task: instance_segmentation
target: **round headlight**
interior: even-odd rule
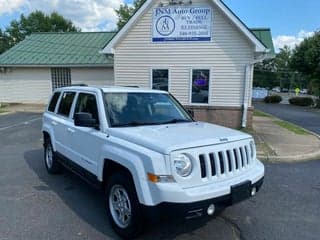
[[[192,163],[190,158],[184,154],[181,154],[174,158],[174,166],[176,173],[182,177],[186,177],[190,175],[192,171]]]

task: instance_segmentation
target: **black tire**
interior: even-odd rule
[[[122,238],[127,239],[131,239],[137,237],[141,233],[142,225],[142,217],[140,204],[137,195],[132,178],[130,174],[125,172],[119,172],[114,174],[108,178],[106,186],[105,197],[105,202],[107,210],[107,214],[110,222],[113,228]],[[125,200],[128,196],[129,204],[124,204],[126,207],[117,207],[122,208],[126,208],[129,205],[131,209],[131,214],[129,219],[127,216],[127,224],[118,223],[122,222],[115,216],[120,215],[120,210],[115,210],[115,207],[110,206],[113,205],[110,201],[114,202],[116,200],[117,196],[113,194],[115,190],[123,191],[121,195]],[[121,197],[119,202],[126,203],[122,198]]]
[[[53,149],[52,144],[50,138],[46,138],[45,140],[44,149],[44,162],[47,170],[49,174],[57,174],[61,172],[62,168],[61,164],[57,161],[57,158]],[[51,162],[49,159],[51,153]]]

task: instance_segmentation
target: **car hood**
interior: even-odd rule
[[[181,123],[161,125],[114,128],[110,128],[108,132],[112,137],[116,137],[142,146],[164,154],[168,154],[172,151],[196,147],[218,144],[251,138],[250,135],[224,127],[203,122],[193,122],[189,123]]]

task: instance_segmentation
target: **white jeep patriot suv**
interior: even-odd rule
[[[46,168],[50,174],[58,173],[62,166],[71,170],[92,184],[105,187],[105,205],[110,222],[117,233],[126,238],[134,237],[139,233],[144,219],[161,219],[165,216],[192,218],[207,215],[213,215],[216,211],[255,195],[263,183],[264,166],[256,157],[255,144],[251,136],[238,131],[207,123],[195,121],[191,113],[185,110],[173,96],[164,91],[144,90],[138,88],[110,87],[102,88],[77,86],[57,89],[53,94],[47,109],[43,116],[44,158]]]

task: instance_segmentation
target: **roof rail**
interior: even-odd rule
[[[141,88],[138,86],[123,86],[123,87],[136,88]]]
[[[78,86],[87,87],[89,85],[85,84],[71,84],[71,86]]]

